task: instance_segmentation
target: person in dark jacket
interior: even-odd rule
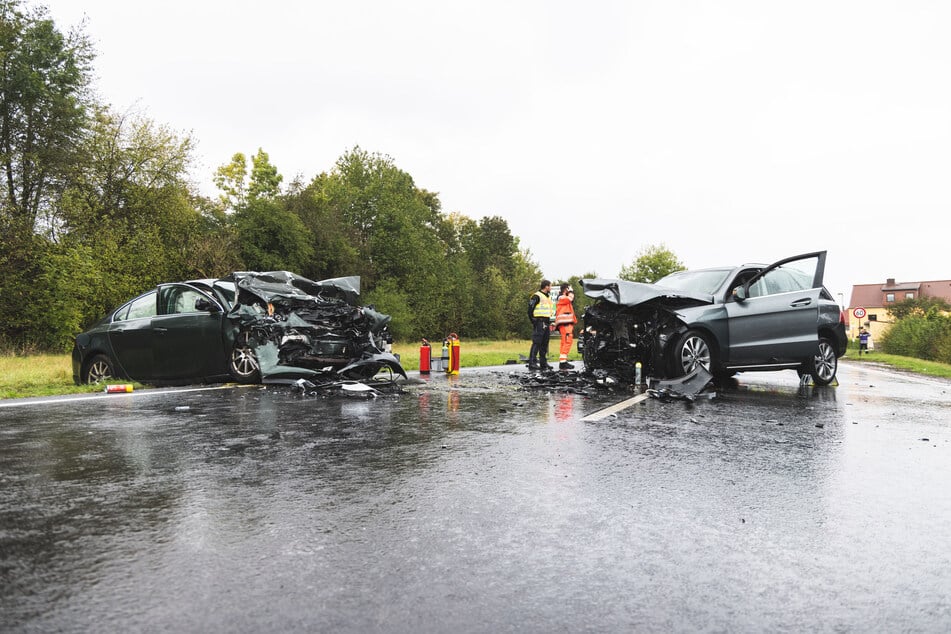
[[[532,338],[532,343],[529,356],[528,369],[532,371],[542,370],[547,371],[552,369],[547,360],[550,335],[550,326],[551,320],[554,315],[554,304],[549,295],[551,288],[551,282],[546,279],[542,279],[539,290],[530,297],[528,304],[528,315],[533,327]]]

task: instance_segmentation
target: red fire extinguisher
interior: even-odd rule
[[[420,349],[420,355],[419,372],[427,374],[430,373],[431,365],[431,353],[432,351],[430,342],[423,337]]]
[[[452,333],[446,338],[449,346],[449,363],[446,370],[448,374],[459,374],[460,364],[460,344],[458,336],[454,333]]]

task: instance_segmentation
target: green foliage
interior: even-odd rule
[[[0,6],[0,152],[4,176],[0,213],[7,218],[7,229],[24,236],[53,222],[45,215],[50,212],[51,197],[62,187],[75,160],[77,142],[84,134],[86,111],[91,99],[87,90],[91,75],[92,46],[87,36],[80,32],[64,34],[56,29],[45,7],[25,9],[19,0],[1,0]]]
[[[277,270],[300,271],[313,254],[309,232],[299,217],[283,208],[279,203],[263,199],[254,199],[234,214],[234,224],[242,258],[247,267],[252,270],[265,271]]]
[[[347,275],[361,275],[365,299],[393,317],[392,332],[403,339],[440,338],[453,331],[462,337],[527,338],[531,333],[525,305],[542,274],[501,216],[471,219],[459,213],[443,214],[438,194],[421,188],[390,157],[356,147],[344,153],[331,168],[306,183],[297,178],[281,193],[282,177],[262,148],[250,159],[240,152],[214,172],[214,182],[222,192],[216,201],[197,195],[189,175],[195,141],[137,113],[117,113],[94,102],[88,89],[93,56],[88,38],[81,32],[59,34],[44,9],[25,10],[20,0],[0,0],[0,158],[5,176],[0,203],[0,340],[15,348],[63,350],[74,335],[116,305],[164,281],[223,276],[236,269],[291,270],[316,280]]]
[[[57,212],[61,220],[58,242],[84,257],[83,266],[100,273],[110,282],[94,294],[84,321],[89,321],[120,302],[161,282],[189,277],[193,259],[191,244],[200,237],[203,219],[189,190],[187,175],[193,143],[188,135],[183,137],[145,117],[128,113],[119,115],[100,109],[90,121],[87,134],[80,145],[82,156],[73,167],[70,181],[58,201]]]
[[[386,280],[367,293],[363,295],[362,300],[368,305],[373,306],[375,310],[387,314],[392,318],[388,327],[394,338],[402,340],[416,339],[418,335],[414,326],[414,313],[411,307],[409,298],[406,293],[401,290],[396,280]]]
[[[248,189],[248,198],[253,200],[258,198],[275,199],[280,193],[280,184],[284,178],[278,172],[276,167],[270,163],[268,154],[259,148],[258,152],[252,159],[252,167]]]
[[[82,245],[60,244],[52,246],[46,251],[40,275],[36,287],[39,302],[45,309],[33,315],[32,324],[37,330],[36,338],[46,350],[70,350],[74,336],[92,321],[87,315],[97,315],[103,312],[102,304],[108,281],[103,279],[100,269],[88,265],[96,260],[90,248]]]
[[[247,176],[247,160],[244,154],[239,152],[234,154],[230,162],[218,167],[213,178],[213,182],[220,191],[219,200],[223,208],[228,211],[232,211],[245,204],[248,195]]]
[[[951,363],[951,318],[932,307],[927,314],[911,314],[900,319],[883,335],[879,344],[886,353],[946,363]]]
[[[508,304],[506,330],[513,335],[522,338],[527,339],[531,337],[532,329],[527,310],[529,298],[538,288],[539,283],[542,278],[542,272],[526,250],[520,250],[513,258],[513,272],[509,278],[508,293]]]
[[[674,253],[663,244],[649,245],[641,249],[632,264],[621,268],[619,275],[620,279],[636,282],[652,283],[669,274],[677,271],[684,270],[684,266]]]
[[[7,230],[4,222],[0,222],[2,245],[0,252],[0,326],[2,326],[2,337],[8,345],[13,344],[24,349],[32,349],[43,344],[42,338],[33,321],[39,306],[49,299],[42,290],[37,291],[34,286],[43,269],[43,251],[47,242],[39,236],[25,235]]]
[[[951,306],[945,299],[934,297],[920,297],[922,298],[910,299],[897,302],[890,306],[888,310],[892,317],[899,320],[912,315],[924,316],[935,311],[947,311],[951,310]]]

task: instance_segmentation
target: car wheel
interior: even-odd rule
[[[833,344],[828,338],[820,338],[818,352],[813,359],[809,362],[807,372],[812,378],[814,384],[822,386],[829,385],[835,378],[837,370],[837,358]]]
[[[711,346],[706,335],[696,330],[688,330],[677,342],[672,351],[671,366],[672,376],[684,376],[695,370],[698,366],[702,366],[707,371],[713,373],[713,355]]]
[[[234,380],[240,383],[257,383],[260,379],[260,370],[258,360],[249,342],[249,335],[243,332],[237,339],[232,351],[229,370],[231,375]]]
[[[88,361],[82,376],[84,382],[90,384],[96,384],[111,378],[115,375],[113,363],[110,358],[102,354],[97,354]]]

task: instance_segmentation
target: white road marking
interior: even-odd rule
[[[100,393],[85,395],[67,395],[59,397],[47,397],[0,400],[0,408],[7,407],[17,407],[54,404],[71,403],[82,401],[105,399],[113,400],[127,398],[149,394],[175,394],[215,390],[232,389],[243,386],[237,385],[222,385],[209,387],[170,389],[144,389],[136,392],[114,393]]]
[[[647,393],[643,393],[588,415],[581,419],[583,422],[598,421],[634,405],[650,397]]]

